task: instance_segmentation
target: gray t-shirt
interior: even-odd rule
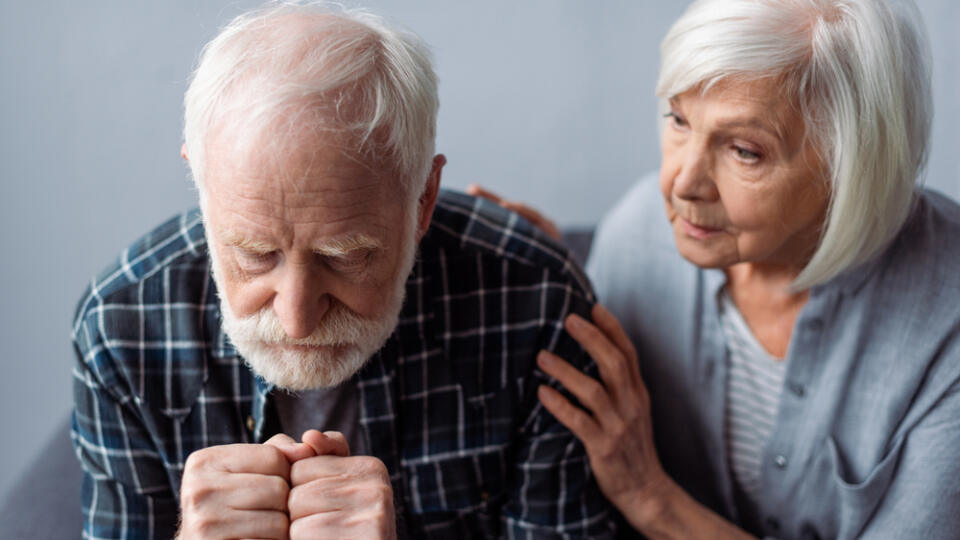
[[[368,454],[365,436],[358,420],[359,401],[355,378],[351,379],[336,387],[298,392],[289,392],[282,390],[275,390],[274,400],[283,433],[298,441],[303,433],[311,428],[321,431],[339,431],[344,435],[350,447],[351,455],[364,455]]]

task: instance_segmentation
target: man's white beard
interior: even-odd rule
[[[395,329],[404,300],[406,281],[412,269],[416,252],[415,227],[411,227],[403,246],[403,258],[386,296],[381,313],[371,318],[362,317],[334,298],[330,299],[330,306],[313,333],[306,338],[292,339],[287,336],[272,307],[266,306],[256,313],[245,317],[236,317],[222,293],[220,303],[224,330],[249,367],[266,382],[291,391],[299,391],[337,386],[352,376],[383,346]],[[213,245],[208,244],[212,265],[214,279],[219,291],[225,290],[220,283],[218,262]],[[284,348],[284,346],[312,346],[321,348]]]

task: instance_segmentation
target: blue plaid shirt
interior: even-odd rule
[[[387,464],[395,496],[399,536],[411,538],[604,538],[612,535],[611,513],[593,481],[582,445],[537,402],[536,387],[548,379],[534,367],[537,351],[548,348],[590,373],[596,370],[589,358],[561,328],[567,313],[587,314],[594,299],[588,283],[569,254],[516,216],[477,198],[443,191],[407,284],[407,296],[396,331],[356,376],[362,432],[371,454]],[[72,436],[83,470],[84,538],[171,538],[177,526],[180,479],[188,454],[205,447],[233,443],[259,443],[280,431],[269,386],[250,371],[223,333],[201,217],[195,209],[162,224],[124,252],[118,262],[95,278],[79,305],[73,332],[77,361],[73,372],[75,400]]]

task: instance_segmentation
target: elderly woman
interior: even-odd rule
[[[960,206],[916,186],[926,155],[931,110],[927,51],[915,6],[882,0],[703,0],[694,3],[670,30],[662,45],[662,65],[657,91],[663,102],[662,163],[658,182],[641,180],[602,222],[587,269],[607,310],[596,307],[593,324],[573,317],[566,328],[597,360],[602,382],[586,377],[558,358],[542,352],[539,364],[577,397],[586,412],[549,388],[541,388],[540,401],[584,442],[601,489],[634,529],[651,538],[738,538],[753,535],[788,538],[958,538],[960,528]]]

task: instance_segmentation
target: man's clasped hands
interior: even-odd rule
[[[262,444],[235,444],[209,447],[191,454],[186,462],[181,487],[181,523],[178,538],[246,538],[269,539],[334,538],[352,537],[390,539],[396,538],[392,487],[386,467],[379,459],[367,456],[351,456],[347,442],[341,433],[310,430],[304,433],[299,443],[287,435],[278,434]]]

